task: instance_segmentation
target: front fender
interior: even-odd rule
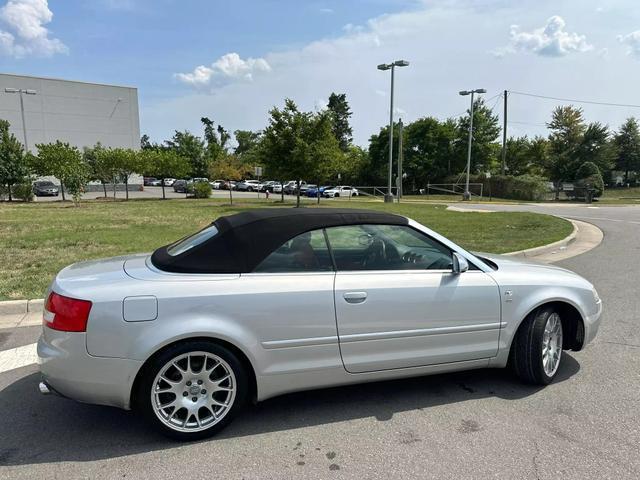
[[[519,327],[527,316],[541,306],[555,302],[561,302],[573,306],[579,313],[583,321],[589,313],[585,299],[585,293],[592,294],[574,287],[548,286],[530,286],[519,285],[515,286],[501,286],[502,312],[502,320],[500,333],[498,355],[490,362],[491,366],[502,367],[506,366],[512,342]]]

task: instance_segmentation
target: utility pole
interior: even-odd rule
[[[403,126],[402,119],[399,119],[398,130],[399,137],[398,156],[398,162],[397,185],[397,195],[398,203],[400,203],[403,191],[403,187],[402,183],[403,179]]]
[[[508,91],[504,89],[504,93],[503,118],[503,131],[502,154],[502,165],[501,172],[503,176],[506,174],[506,161],[507,127],[507,105]]]

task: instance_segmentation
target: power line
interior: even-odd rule
[[[571,99],[558,97],[548,96],[541,95],[523,92],[513,91],[509,91],[509,93],[526,96],[545,99],[551,100],[571,102],[574,103],[579,103],[599,105],[619,107],[636,108],[640,108],[640,105],[634,104],[626,104],[605,102],[586,100]]]

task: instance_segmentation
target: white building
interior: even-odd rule
[[[35,144],[54,142],[58,140],[69,143],[79,148],[94,146],[99,141],[103,146],[139,149],[140,143],[140,135],[137,88],[20,75],[0,74],[0,118],[9,121],[11,131],[31,152],[36,152]],[[132,185],[142,184],[141,177],[131,179]]]

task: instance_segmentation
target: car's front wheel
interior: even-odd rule
[[[551,383],[558,372],[562,356],[563,338],[563,333],[561,317],[556,309],[550,306],[540,308],[531,314],[524,320],[517,333],[512,346],[510,362],[516,373],[525,383],[544,385]]]
[[[217,344],[203,341],[183,342],[169,348],[153,359],[144,372],[139,388],[137,398],[137,405],[149,422],[167,436],[180,440],[195,440],[209,437],[224,428],[238,413],[246,402],[248,391],[247,375],[242,363],[233,352]]]

